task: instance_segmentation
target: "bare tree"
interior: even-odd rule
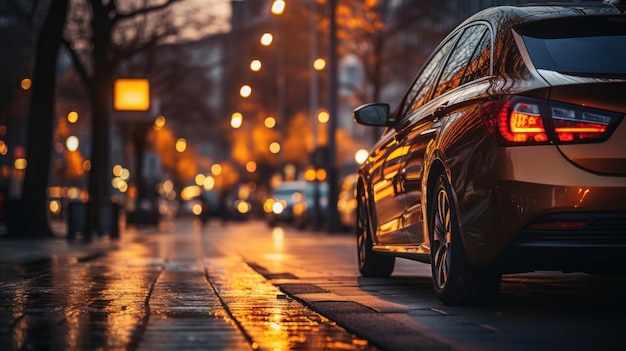
[[[87,210],[87,235],[96,232],[101,232],[102,224],[98,215],[98,207],[109,202],[108,169],[110,156],[111,114],[113,84],[116,71],[121,62],[140,52],[147,50],[176,36],[181,27],[174,25],[166,10],[182,0],[144,1],[118,1],[92,0],[86,4],[78,0],[71,2],[75,10],[66,30],[66,45],[70,52],[76,68],[89,92],[92,119],[91,132],[92,143],[91,166],[88,189],[90,198]]]
[[[50,146],[52,142],[52,132],[54,116],[56,69],[58,58],[58,52],[62,37],[68,6],[68,0],[52,0],[37,41],[35,66],[27,136],[27,157],[29,164],[26,169],[22,193],[22,200],[17,206],[17,218],[13,219],[15,225],[9,228],[12,235],[18,235],[27,237],[52,236],[52,232],[47,221],[46,190],[48,182],[50,163]]]

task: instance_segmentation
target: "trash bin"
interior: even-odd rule
[[[68,234],[67,236],[68,240],[84,239],[88,240],[91,239],[91,233],[87,233],[87,207],[88,203],[82,202],[70,202],[68,210]],[[119,238],[119,204],[111,202],[106,202],[98,206],[99,225],[98,232],[100,234],[108,233],[110,237],[115,239]]]

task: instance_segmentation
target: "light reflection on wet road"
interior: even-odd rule
[[[243,262],[238,255],[224,255],[206,242],[208,236],[190,224],[171,232],[134,236],[140,240],[124,240],[119,249],[81,258],[63,255],[20,266],[4,264],[0,268],[0,350],[48,349],[53,350],[120,349],[159,350],[183,349],[224,350],[254,349],[269,350],[376,350],[372,346],[286,296]]]

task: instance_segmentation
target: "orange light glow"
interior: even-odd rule
[[[280,144],[277,142],[273,142],[269,144],[269,149],[271,153],[276,154],[280,152],[281,148]]]
[[[149,79],[117,79],[114,83],[114,109],[120,111],[147,111],[150,107],[150,100]]]
[[[268,33],[264,33],[261,37],[260,41],[261,45],[265,46],[269,46],[273,42],[273,38],[272,34]]]
[[[28,90],[32,87],[32,83],[31,79],[27,78],[24,78],[21,82],[21,88],[24,90]]]
[[[274,1],[271,8],[271,13],[276,14],[274,15],[279,15],[283,13],[285,9],[286,5],[285,1],[283,0],[274,0]]]
[[[262,67],[262,64],[260,60],[254,59],[256,60],[251,61],[250,65],[250,69],[255,72],[259,72]]]
[[[78,121],[78,117],[79,117],[77,112],[76,111],[72,111],[68,113],[67,118],[68,122],[71,123],[76,123]]]
[[[240,96],[246,98],[250,96],[252,92],[252,88],[248,85],[243,85],[240,89]]]
[[[268,128],[274,128],[276,125],[276,120],[274,117],[270,116],[267,116],[264,121],[264,125]]]
[[[160,115],[155,120],[154,124],[154,128],[155,130],[159,130],[163,128],[164,127],[166,123],[166,119],[164,116]]]
[[[326,66],[326,60],[325,60],[322,58],[318,58],[313,62],[313,66],[315,70],[319,71],[323,70]]]
[[[248,161],[246,164],[246,169],[249,173],[253,173],[257,170],[257,166],[256,162],[252,161]]]
[[[176,142],[175,147],[178,152],[181,153],[185,151],[187,147],[187,143],[186,139],[182,138],[179,138]]]
[[[330,117],[329,113],[325,111],[322,111],[318,113],[318,121],[321,123],[326,123],[329,121]]]

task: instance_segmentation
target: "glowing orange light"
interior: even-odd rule
[[[269,46],[273,42],[273,38],[272,34],[268,33],[264,33],[261,37],[260,41],[261,45],[265,46]]]
[[[150,106],[150,102],[149,79],[116,79],[114,83],[114,106],[115,110],[124,111],[147,111]]]

